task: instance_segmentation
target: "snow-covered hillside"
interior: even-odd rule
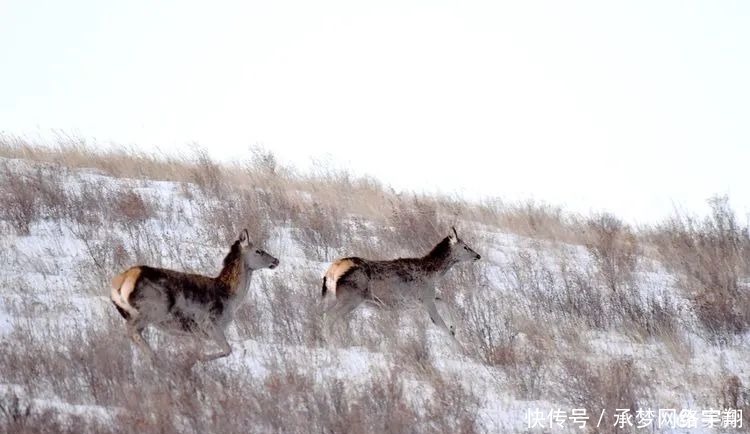
[[[542,227],[520,232],[470,204],[398,196],[347,179],[309,184],[252,167],[244,178],[222,174],[221,166],[197,165],[186,179],[114,176],[101,170],[19,159],[1,159],[0,178],[4,207],[0,223],[0,432],[14,432],[581,432],[579,411],[585,411],[589,432],[734,432],[728,408],[748,411],[745,385],[750,382],[750,338],[745,329],[710,329],[697,304],[700,300],[675,269],[661,262],[665,251],[622,226],[620,239],[592,223],[580,240],[551,236]],[[229,333],[232,355],[185,372],[182,368],[191,341],[151,331],[145,335],[172,369],[154,369],[124,335],[124,323],[108,299],[110,278],[130,265],[143,264],[215,275],[233,238],[244,227],[282,264],[276,269],[256,273],[247,299]],[[463,351],[436,328],[417,304],[397,308],[363,307],[328,342],[321,338],[320,278],[331,260],[346,255],[385,258],[422,255],[443,237],[454,223],[463,237],[484,258],[477,263],[457,265],[438,286],[439,310],[456,329]],[[747,293],[748,278],[739,267],[736,291]],[[631,412],[622,429],[615,427],[624,408]],[[657,415],[649,425],[638,411],[652,410]],[[660,420],[659,410],[675,409],[675,418]],[[714,409],[725,418],[710,427]]]

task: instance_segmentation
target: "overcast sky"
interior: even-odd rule
[[[42,137],[57,129],[87,137],[180,153],[190,141],[205,145],[219,159],[246,156],[249,145],[262,144],[285,161],[305,168],[313,157],[324,157],[357,173],[368,173],[398,188],[459,193],[468,197],[495,196],[511,200],[530,198],[561,204],[574,211],[610,210],[632,221],[650,221],[670,214],[675,206],[705,213],[707,196],[726,193],[743,215],[750,209],[750,1],[632,1],[624,2],[454,1],[215,1],[199,3],[183,1],[0,1],[0,131]]]

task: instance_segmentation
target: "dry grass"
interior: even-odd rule
[[[586,241],[586,226],[583,218],[577,215],[565,212],[561,207],[531,200],[513,203],[506,203],[499,199],[488,199],[475,206],[469,214],[479,222],[500,228],[504,231],[535,239],[557,241],[565,243],[583,245]]]
[[[302,212],[296,216],[296,227],[293,233],[294,240],[304,249],[306,256],[317,261],[330,262],[340,255],[345,244],[351,238],[352,232],[343,210],[339,207],[334,205],[328,206],[312,203]]]
[[[33,222],[43,219],[59,218],[65,215],[67,195],[59,181],[59,177],[40,168],[33,173],[19,175],[13,170],[7,161],[0,165],[0,201],[4,204],[0,211],[0,218],[11,222],[19,235],[29,235],[30,227]]]
[[[563,251],[558,254],[557,261],[551,261],[545,249],[539,245],[518,252],[507,270],[507,281],[515,293],[522,295],[525,300],[534,300],[527,308],[532,317],[556,321],[562,319],[577,322],[592,330],[618,330],[625,329],[645,337],[655,336],[662,337],[677,333],[679,315],[670,295],[651,292],[643,294],[631,282],[627,289],[612,291],[611,283],[616,282],[619,288],[620,281],[604,280],[602,284],[597,284],[597,278],[602,272],[601,265]]]
[[[404,372],[393,367],[373,373],[355,388],[340,380],[316,381],[314,373],[299,360],[270,358],[264,364],[271,373],[263,379],[250,377],[240,371],[218,367],[207,367],[187,374],[179,369],[155,368],[139,362],[139,357],[115,324],[108,322],[107,328],[79,329],[70,334],[60,329],[48,330],[42,339],[29,330],[16,330],[13,340],[15,351],[0,354],[0,366],[4,367],[3,381],[14,383],[23,390],[23,394],[12,393],[0,396],[0,427],[6,432],[40,433],[59,432],[227,432],[351,432],[355,433],[448,432],[474,433],[473,413],[477,403],[458,383],[435,372],[423,379],[425,390],[433,396],[422,405],[415,403],[404,382],[409,379]],[[68,403],[79,405],[96,405],[98,409],[82,416],[69,418],[52,407],[29,401],[27,396],[55,396]],[[52,338],[58,344],[51,348],[45,341]]]
[[[747,279],[750,274],[750,229],[747,224],[743,225],[738,221],[726,198],[717,197],[711,200],[712,215],[702,220],[684,215],[678,215],[668,222],[655,229],[650,236],[657,248],[662,262],[679,276],[681,284],[694,304],[696,314],[713,338],[724,341],[731,334],[746,332],[750,327],[750,283]]]
[[[255,147],[248,161],[221,165],[199,149],[183,158],[138,154],[126,149],[97,150],[88,144],[69,140],[44,149],[15,138],[1,137],[0,156],[49,163],[22,170],[6,159],[0,169],[0,195],[6,204],[0,217],[16,235],[72,234],[81,249],[75,282],[58,289],[54,267],[33,257],[14,265],[40,274],[54,284],[15,280],[1,300],[23,325],[1,343],[14,351],[0,351],[0,384],[17,384],[22,393],[0,394],[0,431],[23,432],[475,432],[482,397],[440,366],[429,319],[420,307],[362,308],[339,327],[333,342],[323,342],[321,330],[320,275],[294,261],[305,261],[317,265],[347,254],[378,258],[423,255],[456,224],[461,237],[474,246],[493,243],[487,232],[510,232],[523,237],[523,248],[504,250],[505,263],[483,253],[487,260],[455,267],[439,284],[439,295],[453,310],[457,336],[469,349],[466,357],[494,375],[492,387],[521,399],[555,399],[595,411],[605,408],[633,408],[651,395],[648,376],[630,359],[609,355],[597,358],[582,342],[587,333],[611,333],[678,346],[684,344],[688,318],[674,300],[685,295],[703,330],[724,343],[750,327],[748,287],[750,242],[747,225],[740,225],[726,202],[714,201],[714,213],[707,221],[681,215],[657,228],[636,230],[607,214],[584,218],[545,204],[467,203],[456,198],[398,194],[371,180],[321,166],[312,174],[301,174],[281,164],[270,152]],[[113,273],[136,262],[214,275],[229,243],[245,226],[258,245],[273,243],[283,251],[291,247],[278,241],[291,241],[301,250],[284,273],[257,273],[253,287],[259,288],[237,312],[236,339],[265,345],[267,353],[248,360],[262,364],[268,374],[257,379],[234,364],[205,365],[190,373],[158,371],[143,362],[122,332],[122,321],[107,303],[89,319],[36,323],[36,319],[77,312],[73,301],[51,307],[41,291],[70,289],[78,297],[104,294]],[[385,357],[385,364],[355,384],[310,370],[319,361],[314,354],[353,345]],[[652,290],[642,278],[650,259],[646,252],[656,252],[659,260],[678,276],[686,294]],[[49,396],[70,403],[98,406],[116,415],[117,425],[87,417],[61,417],[67,413],[28,399]],[[156,333],[151,336],[163,356],[179,362],[184,347]],[[178,181],[173,201],[157,195],[144,180]],[[720,393],[740,406],[744,386],[729,382]],[[66,169],[87,168],[120,179],[98,176],[60,176]],[[1,258],[16,258],[14,245],[4,245]],[[304,353],[298,360],[288,354],[289,347]],[[689,359],[690,350],[674,355]]]
[[[612,433],[624,431],[614,426],[613,412],[617,409],[629,409],[631,414],[641,407],[642,397],[638,395],[647,391],[647,384],[631,359],[615,359],[603,365],[595,365],[579,359],[565,359],[563,363],[563,368],[566,375],[562,377],[562,387],[558,389],[566,392],[559,397],[567,402],[574,408],[585,408],[587,413],[593,419],[590,424],[595,425],[601,411],[606,410],[604,419],[597,432]],[[636,432],[635,428],[631,427],[632,432]]]
[[[304,229],[303,214],[308,213],[311,207],[318,206],[325,212],[333,211],[359,216],[380,224],[391,225],[395,231],[389,234],[390,241],[403,243],[405,239],[399,236],[407,233],[409,242],[403,248],[424,248],[435,235],[444,236],[450,225],[458,219],[499,226],[504,230],[535,238],[558,240],[580,244],[585,242],[579,219],[547,204],[531,202],[507,205],[497,201],[469,204],[455,198],[401,195],[385,188],[378,181],[368,177],[356,178],[345,171],[320,165],[312,173],[300,174],[293,168],[281,165],[272,153],[262,148],[250,148],[250,160],[231,163],[217,163],[203,148],[193,147],[189,154],[182,156],[150,154],[134,149],[114,145],[102,148],[78,138],[61,136],[53,143],[41,143],[14,136],[0,135],[0,157],[41,162],[68,169],[92,169],[114,177],[182,182],[184,195],[190,197],[194,192],[186,184],[193,185],[206,196],[233,202],[236,191],[255,191],[272,220],[291,222],[302,219],[296,226]],[[413,218],[427,219],[414,224]],[[312,203],[306,197],[315,197]],[[32,213],[26,220],[35,218]],[[415,234],[409,229],[421,231]]]
[[[585,245],[598,267],[599,273],[605,284],[612,292],[631,290],[635,271],[640,254],[640,249],[635,236],[631,229],[616,217],[609,214],[602,214],[592,218],[588,221],[589,239]]]

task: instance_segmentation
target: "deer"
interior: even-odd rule
[[[455,336],[455,326],[448,327],[438,312],[435,304],[436,296],[435,282],[459,262],[474,262],[482,257],[459,238],[456,229],[452,227],[452,232],[438,243],[429,253],[422,257],[404,258],[389,260],[371,260],[358,257],[349,257],[338,259],[331,264],[324,275],[321,296],[324,301],[334,299],[324,311],[324,331],[330,334],[334,323],[353,311],[365,301],[373,301],[377,304],[382,304],[372,291],[374,285],[378,286],[382,295],[388,298],[418,299],[428,314],[432,322],[449,335],[461,347]]]
[[[221,349],[217,352],[197,355],[190,363],[190,367],[198,360],[206,362],[231,355],[232,350],[225,335],[225,331],[248,292],[253,272],[264,268],[273,269],[279,265],[279,260],[263,250],[258,248],[250,241],[248,232],[245,228],[232,245],[229,252],[223,260],[223,267],[217,277],[212,277],[141,265],[129,268],[112,279],[110,297],[117,310],[126,321],[127,336],[155,363],[159,363],[154,352],[142,335],[145,328],[150,325],[171,335],[185,335],[214,341]]]

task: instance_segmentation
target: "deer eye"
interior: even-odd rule
[[[255,253],[257,254],[261,254],[261,251],[260,250],[256,250]]]
[[[465,251],[466,250],[469,250],[467,246],[464,246]]]

